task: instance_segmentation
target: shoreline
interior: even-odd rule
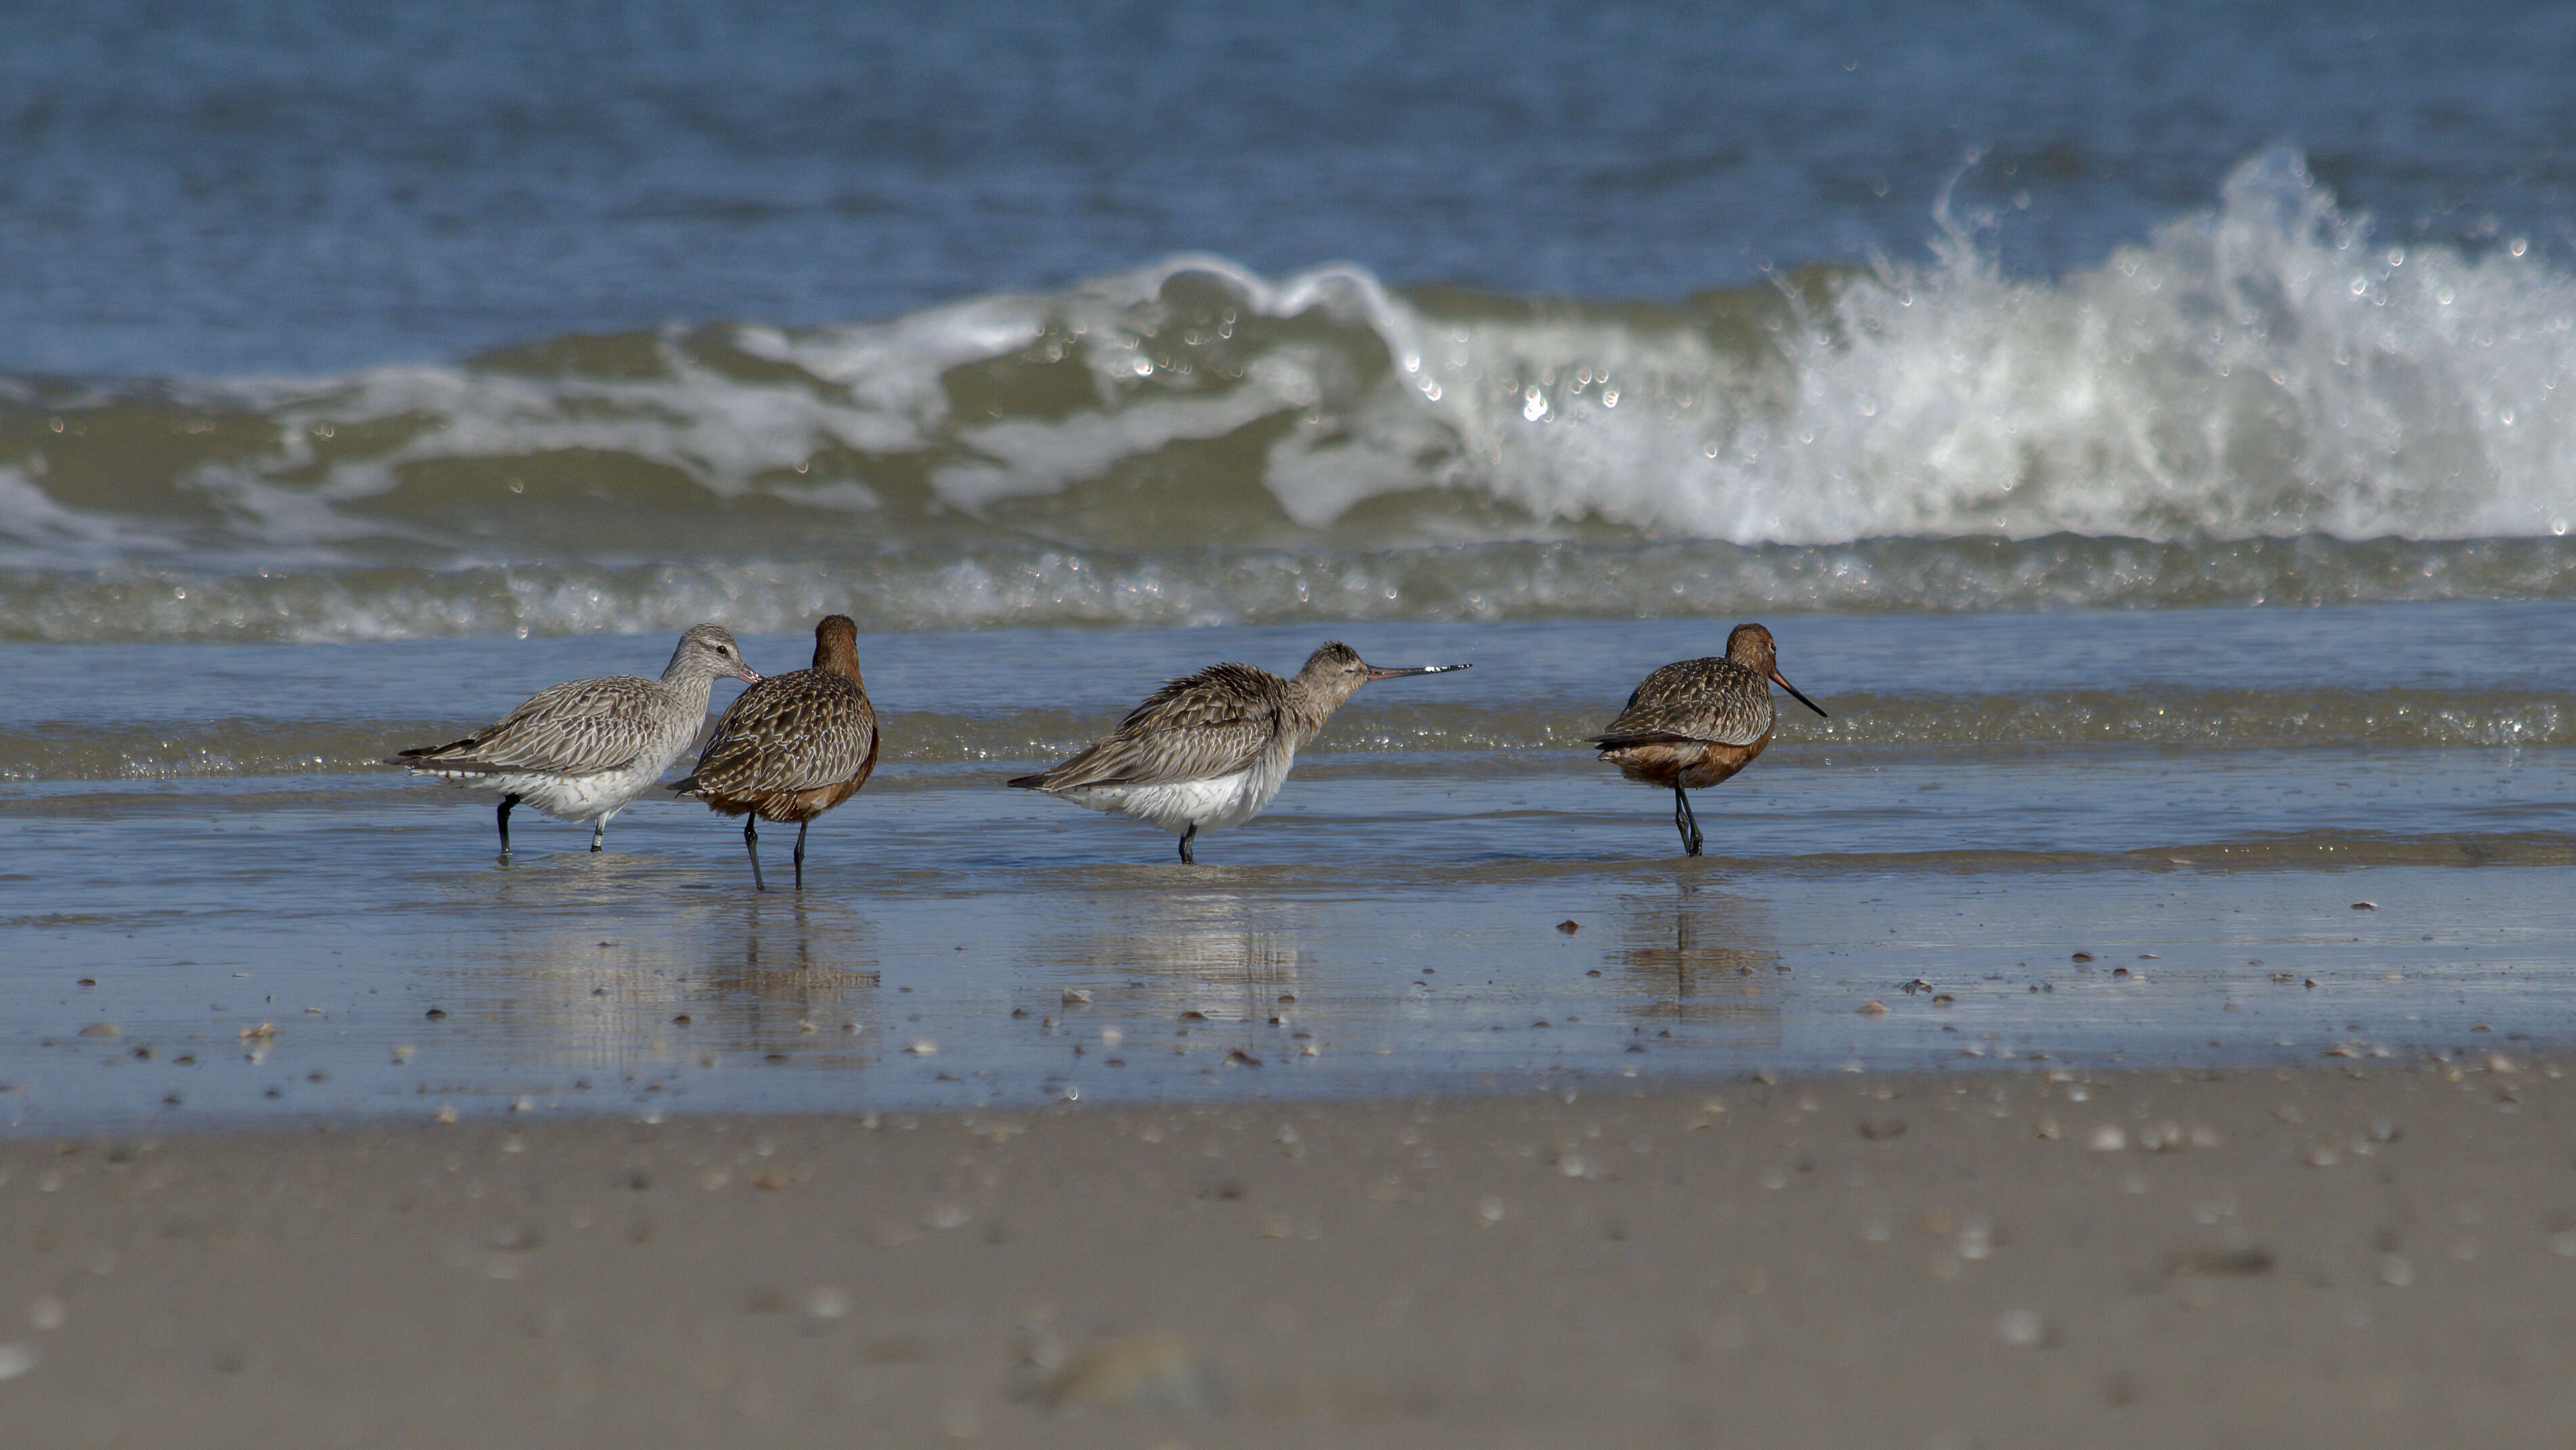
[[[2490,1056],[2451,1065],[1954,1075],[1853,1074],[1537,1096],[529,1122],[0,1141],[0,1369],[0,1402],[30,1445],[285,1437],[302,1444],[711,1444],[829,1432],[875,1444],[1336,1445],[1639,1443],[1804,1444],[2412,1444],[2470,1427],[2495,1444],[2550,1444],[2576,1410],[2562,1367],[2576,1338],[2576,1193],[2567,1062]]]

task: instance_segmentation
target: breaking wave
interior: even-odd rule
[[[2034,607],[2574,595],[2576,281],[2508,238],[2487,251],[2380,243],[2284,150],[2240,165],[2209,212],[2177,219],[2093,269],[2043,281],[2004,276],[1979,220],[1940,210],[1928,260],[1805,272],[1668,306],[1391,290],[1350,266],[1270,280],[1219,258],[1186,257],[1050,295],[987,296],[880,323],[800,331],[750,325],[555,339],[449,366],[377,368],[337,377],[100,385],[25,377],[0,383],[0,598],[8,637],[338,639],[449,633],[661,629],[702,617],[783,630],[829,606],[877,628],[1715,612],[1759,605],[1851,610]]]

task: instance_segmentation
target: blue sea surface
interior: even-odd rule
[[[1444,283],[1520,296],[1672,300],[1783,268],[1920,255],[1938,191],[1973,156],[1958,206],[1995,217],[1994,244],[2008,270],[2038,277],[2085,265],[2208,199],[2234,164],[2275,144],[2305,149],[2320,178],[2399,243],[2528,241],[2563,256],[2576,215],[2576,8],[2518,4],[1944,3],[1233,5],[1212,3],[860,5],[498,1],[459,8],[371,0],[21,1],[0,57],[0,373],[183,378],[454,360],[502,344],[679,322],[853,323],[989,292],[1055,289],[1185,251],[1214,251],[1271,274],[1347,259],[1396,284]]]

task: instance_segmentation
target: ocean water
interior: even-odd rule
[[[1268,279],[1212,257],[1174,259],[1049,295],[986,295],[883,321],[801,331],[747,323],[541,340],[464,362],[374,367],[320,378],[26,383],[0,416],[0,630],[21,640],[322,641],[676,628],[706,616],[778,632],[837,607],[874,629],[1681,616],[1786,608],[1880,612],[2570,597],[2576,566],[2565,458],[2576,448],[2576,278],[2536,253],[2374,242],[2289,151],[2239,164],[2208,211],[2172,221],[2088,270],[2022,281],[1956,231],[1927,259],[1722,291],[1668,306],[1400,293],[1351,265]]]
[[[1390,1091],[1842,1066],[2291,1059],[2567,1045],[2576,590],[2576,11],[2189,5],[1367,8],[683,7],[599,6],[34,6],[0,66],[0,572],[0,910],[16,1007],[0,1018],[0,1104],[21,1126],[432,1110],[901,1105],[1091,1096]],[[691,805],[639,803],[591,858],[577,829],[525,821],[517,863],[491,861],[489,803],[382,767],[392,748],[452,737],[560,678],[657,668],[679,628],[720,620],[781,669],[826,611],[857,617],[888,756],[866,793],[820,825],[804,897],[751,897],[735,834]],[[1332,636],[1383,662],[1474,660],[1474,672],[1371,688],[1320,739],[1271,815],[1173,866],[1167,839],[994,784],[1090,739],[1161,678],[1228,657],[1285,669]],[[1712,858],[1675,861],[1663,805],[1577,748],[1645,672],[1761,617],[1828,720],[1793,713],[1766,758],[1700,803]]]

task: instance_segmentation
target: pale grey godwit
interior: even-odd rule
[[[1702,855],[1703,839],[1685,792],[1722,783],[1761,754],[1771,740],[1778,718],[1768,687],[1774,682],[1822,718],[1826,713],[1778,672],[1774,639],[1763,625],[1747,622],[1731,631],[1725,656],[1670,663],[1652,672],[1632,693],[1623,712],[1591,743],[1628,778],[1674,791],[1674,820],[1688,855]]]
[[[1263,810],[1283,786],[1297,751],[1360,686],[1371,681],[1467,669],[1465,664],[1396,668],[1370,667],[1348,646],[1334,641],[1316,650],[1293,680],[1241,663],[1222,663],[1165,684],[1127,716],[1112,734],[1045,772],[1009,780],[1008,786],[1044,791],[1088,808],[1121,813],[1180,831],[1179,854],[1183,864],[1195,864],[1191,845],[1198,831],[1243,823]]]
[[[801,891],[806,834],[812,820],[847,800],[867,782],[878,760],[879,736],[855,651],[856,625],[848,616],[831,615],[818,622],[813,666],[773,677],[745,691],[724,714],[691,775],[670,788],[685,795],[694,794],[719,813],[746,816],[744,836],[758,891],[766,891],[757,852],[757,820],[800,825],[794,853],[796,888]]]
[[[570,681],[539,692],[489,728],[445,745],[402,750],[394,762],[420,773],[501,792],[498,821],[502,857],[510,855],[509,821],[512,808],[524,802],[569,823],[594,823],[593,852],[604,850],[605,823],[677,761],[703,727],[713,680],[727,676],[757,683],[762,677],[745,664],[734,638],[722,627],[701,623],[684,632],[660,680],[621,676]]]

